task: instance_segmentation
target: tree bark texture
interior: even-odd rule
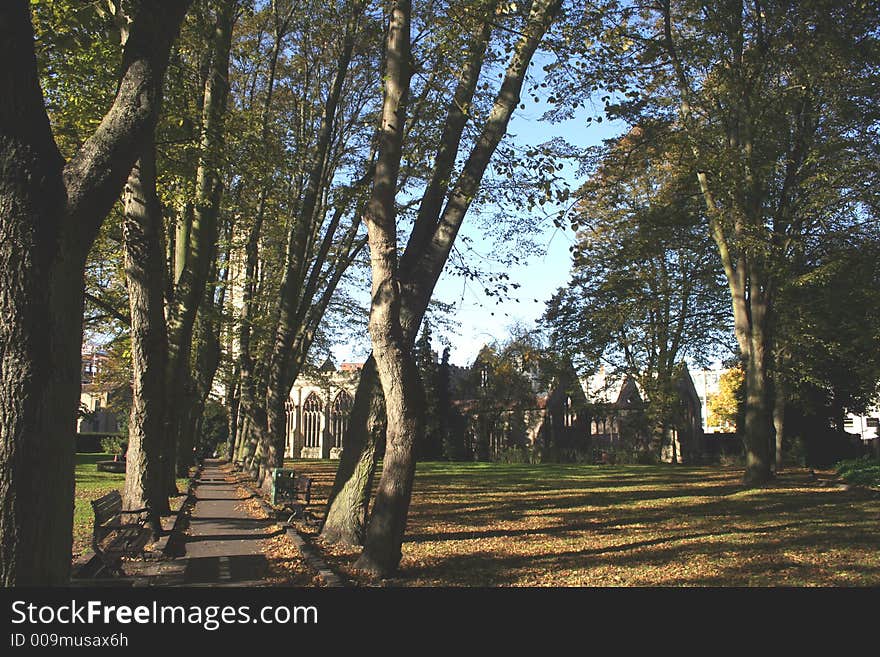
[[[769,401],[769,381],[766,360],[766,339],[762,330],[753,328],[752,333],[749,337],[749,349],[746,355],[745,388],[746,399],[745,410],[745,427],[743,439],[746,449],[746,469],[742,480],[748,485],[757,485],[771,479],[771,455],[770,451],[772,423],[772,414]]]
[[[384,404],[374,358],[371,355],[362,368],[345,437],[344,448],[341,454],[321,533],[322,539],[327,542],[354,545],[362,544],[375,467],[378,441],[384,438],[385,431],[383,422]]]
[[[149,144],[133,168],[124,192],[124,258],[131,319],[131,342],[133,382],[123,504],[126,509],[148,509],[148,519],[156,538],[161,530],[160,516],[170,512],[162,475],[166,468],[162,451],[165,422],[165,375],[167,364],[167,338],[164,313],[164,287],[165,263],[161,237],[163,226],[160,203],[156,193],[156,175],[153,145]]]
[[[365,219],[368,230],[372,276],[372,297],[369,327],[376,366],[383,392],[388,423],[386,429],[386,450],[374,507],[368,524],[364,549],[355,566],[377,576],[389,576],[399,563],[415,468],[414,447],[424,429],[424,395],[412,351],[406,343],[400,321],[401,295],[398,271],[395,200],[410,78],[410,33],[411,1],[399,0],[392,5],[385,51],[385,87],[379,139],[379,152],[373,189]]]
[[[14,0],[0,4],[0,57],[5,64],[0,73],[0,235],[0,351],[4,363],[0,375],[0,578],[5,586],[66,584],[69,575],[72,537],[74,428],[79,394],[85,259],[99,229],[154,128],[169,50],[189,3],[167,0],[144,2],[131,27],[123,55],[122,75],[114,102],[95,132],[65,165],[55,145],[39,86],[28,1]]]
[[[773,395],[773,423],[775,438],[775,470],[778,474],[783,468],[783,454],[785,430],[785,414],[786,398],[782,374],[777,372],[774,378]]]

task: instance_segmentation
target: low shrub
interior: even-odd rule
[[[835,468],[838,474],[846,481],[851,484],[861,486],[880,487],[880,460],[867,456],[859,458],[841,461],[836,464]]]
[[[552,447],[548,448],[537,446],[512,446],[504,449],[494,455],[491,460],[500,463],[525,463],[530,464],[553,463],[557,464],[568,463],[589,463],[593,462],[591,453],[585,450]]]
[[[647,449],[628,447],[599,450],[595,450],[592,455],[592,462],[597,464],[618,465],[655,465],[659,463],[659,459],[655,453]]]
[[[126,436],[109,435],[101,438],[101,445],[103,452],[115,455],[121,456],[126,453],[128,444]]]
[[[499,463],[511,464],[518,463],[531,463],[531,455],[528,448],[520,446],[521,447],[507,447],[496,454],[492,460]]]

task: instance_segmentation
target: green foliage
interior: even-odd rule
[[[854,336],[846,313],[840,313],[844,331],[839,344],[832,335],[838,318],[833,303],[819,303],[813,294],[797,299],[781,290],[785,282],[803,274],[812,246],[836,234],[847,236],[877,220],[878,80],[880,50],[876,3],[836,3],[818,0],[800,2],[716,3],[676,0],[661,3],[610,3],[606,12],[581,21],[573,31],[571,48],[582,52],[586,78],[558,68],[551,73],[552,83],[571,94],[566,100],[569,107],[601,92],[608,118],[621,119],[635,130],[644,130],[668,161],[698,182],[705,221],[723,263],[737,317],[739,346],[743,357],[756,371],[747,379],[755,388],[748,396],[760,417],[769,392],[756,356],[785,354],[788,338],[797,345],[801,331],[808,337],[814,330],[815,308],[833,320],[819,322],[831,331],[818,330],[818,375],[821,388],[842,387],[859,378],[860,395],[875,389],[877,374],[867,383],[858,372],[847,381],[846,365],[837,373],[822,362],[826,353],[852,351],[871,361],[878,350],[861,339],[877,322],[871,317],[860,326],[861,336]],[[798,349],[804,357],[790,362],[802,381],[811,372],[812,349]],[[845,280],[851,290],[877,290],[870,276],[854,276]],[[774,325],[785,313],[802,309],[802,321],[791,321],[785,331]],[[847,404],[845,390],[829,407]],[[748,430],[757,441],[761,432]],[[634,196],[628,189],[623,202]],[[828,387],[828,373],[836,380]]]
[[[847,482],[854,485],[872,487],[880,487],[880,461],[869,456],[866,456],[858,459],[847,460],[839,462],[835,467],[838,474]]]
[[[228,418],[225,406],[216,400],[209,398],[205,404],[198,440],[196,446],[199,454],[210,456],[216,449],[225,452],[228,435]]]
[[[880,393],[880,270],[877,265],[880,254],[880,233],[875,226],[869,225],[812,242],[802,257],[801,271],[782,290],[779,317],[780,344],[777,355],[777,366],[783,375],[790,402],[799,408],[807,407],[812,415],[823,418],[826,425],[837,424],[841,408],[863,413]]]
[[[705,230],[696,181],[674,156],[659,147],[671,126],[656,122],[635,129],[593,153],[591,177],[579,191],[580,200],[570,220],[579,240],[573,250],[574,265],[570,282],[548,302],[543,322],[550,329],[553,348],[570,354],[581,371],[594,371],[601,362],[615,374],[633,377],[651,401],[650,414],[657,425],[672,421],[677,402],[677,367],[685,357],[700,363],[730,348],[731,322],[729,297],[711,239]]]
[[[113,435],[101,438],[101,447],[104,452],[120,456],[124,455],[127,449],[128,445],[127,437],[123,436],[111,436]]]
[[[55,139],[63,155],[69,158],[95,130],[113,100],[121,58],[121,42],[112,19],[98,9],[98,2],[82,2],[74,0],[56,0],[51,2],[31,3],[32,19],[35,35],[35,46],[41,78],[41,83]]]

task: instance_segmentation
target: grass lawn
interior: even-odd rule
[[[768,487],[747,490],[740,485],[741,469],[714,467],[549,465],[468,463],[423,463],[418,466],[400,574],[390,585],[417,586],[880,586],[880,495],[876,491],[842,488],[833,472],[813,476],[804,470],[785,471]],[[286,464],[313,476],[313,511],[322,515],[337,462],[295,460]],[[358,579],[351,566],[359,550],[322,546],[331,565]]]
[[[94,518],[90,502],[116,489],[122,491],[125,477],[124,473],[111,473],[98,471],[95,464],[99,461],[113,460],[112,454],[102,453],[76,453],[75,472],[75,496],[72,557],[75,559],[91,547],[91,541]],[[178,489],[184,491],[189,483],[187,479],[177,479]],[[178,501],[172,500],[172,509],[178,508],[183,498],[178,498]]]

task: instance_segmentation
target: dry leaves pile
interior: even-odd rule
[[[320,579],[304,560],[299,551],[285,534],[285,528],[278,523],[266,524],[264,531],[268,538],[260,540],[260,548],[267,559],[269,567],[269,576],[265,583],[270,586],[321,586]],[[264,508],[248,489],[239,486],[236,491],[237,498],[244,500],[235,506],[257,519],[268,519],[269,517]]]
[[[454,464],[419,464],[399,576],[385,585],[419,586],[880,586],[880,497],[876,492],[841,488],[828,473],[815,478],[802,469],[783,472],[769,487],[747,490],[740,485],[741,469],[714,467]],[[313,477],[313,509],[321,513],[335,473],[335,463],[297,461],[294,467]],[[331,566],[363,584],[371,584],[351,568],[360,549],[321,545]],[[301,532],[316,535],[315,525],[301,525]]]

